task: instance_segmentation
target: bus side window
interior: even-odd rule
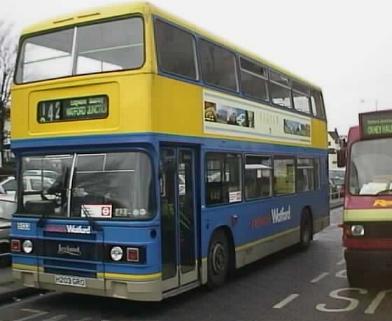
[[[323,119],[325,119],[326,115],[325,114],[323,99],[321,92],[313,90],[311,92],[311,99],[312,111],[313,115]]]
[[[297,188],[297,192],[301,192],[312,191],[314,190],[314,185],[315,181],[314,176],[315,175],[314,168],[314,164],[312,159],[303,159],[299,158],[298,160],[297,158],[297,171],[296,176]]]
[[[318,158],[314,159],[314,180],[315,178],[314,184],[315,190],[318,190],[320,187],[321,178],[320,171],[320,160],[321,159]]]
[[[268,91],[268,73],[267,68],[259,64],[241,57],[240,58],[241,82],[241,89],[243,93],[247,96],[267,101],[269,100]]]
[[[308,114],[312,114],[310,98],[310,88],[296,81],[292,81],[292,91],[294,107],[297,111],[303,112]]]
[[[234,54],[230,51],[204,40],[200,40],[199,45],[200,61],[202,69],[202,76],[204,81],[209,84],[219,86],[219,87],[235,91],[238,91],[236,68],[236,59]]]
[[[242,202],[241,165],[241,154],[209,153],[208,153],[206,157],[206,179],[205,183],[206,185],[206,201],[207,205],[224,204],[238,202]]]
[[[271,102],[277,105],[288,108],[292,108],[291,97],[291,91],[288,77],[280,73],[270,70],[270,82],[269,86],[270,92]]]
[[[274,158],[273,165],[274,163],[274,195],[281,195],[295,193],[295,163],[294,158],[276,157],[278,158]]]
[[[246,156],[245,173],[245,181],[244,185],[245,193],[245,199],[248,200],[271,196],[272,190],[272,166],[270,157],[252,156],[248,155],[250,156]]]
[[[171,25],[160,20],[156,19],[155,22],[155,36],[157,48],[157,54],[159,66],[164,72],[172,73],[196,80],[198,78],[196,64],[195,41],[192,34]]]

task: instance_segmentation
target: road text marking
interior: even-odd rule
[[[387,290],[379,292],[375,298],[367,308],[365,311],[365,314],[374,314],[376,310],[382,301],[388,293],[392,293],[392,290]]]
[[[340,294],[340,292],[344,292],[353,291],[358,292],[363,295],[367,294],[368,292],[367,290],[360,288],[341,288],[343,289],[339,289],[332,291],[329,295],[330,297],[335,299],[344,301],[349,302],[347,306],[343,308],[329,308],[328,309],[327,304],[317,304],[316,307],[317,310],[323,312],[346,312],[354,310],[358,307],[359,303],[359,300],[345,296]]]

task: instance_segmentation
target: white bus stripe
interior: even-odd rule
[[[291,302],[299,296],[299,294],[292,294],[290,295],[286,298],[277,304],[272,307],[275,309],[280,309],[282,308]]]

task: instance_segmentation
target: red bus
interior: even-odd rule
[[[365,275],[374,274],[380,276],[392,272],[392,109],[359,114],[359,125],[349,130],[347,146],[339,152],[338,162],[340,166],[346,165],[344,213],[343,220],[343,244],[345,248],[345,256],[348,280],[351,286],[359,286]]]

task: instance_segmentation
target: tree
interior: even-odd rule
[[[13,75],[15,64],[17,47],[17,43],[15,35],[13,31],[12,25],[0,21],[0,144],[1,162],[0,167],[4,166],[4,145],[5,135],[4,136],[5,129],[5,122],[7,118],[10,99],[10,88],[12,83]]]

